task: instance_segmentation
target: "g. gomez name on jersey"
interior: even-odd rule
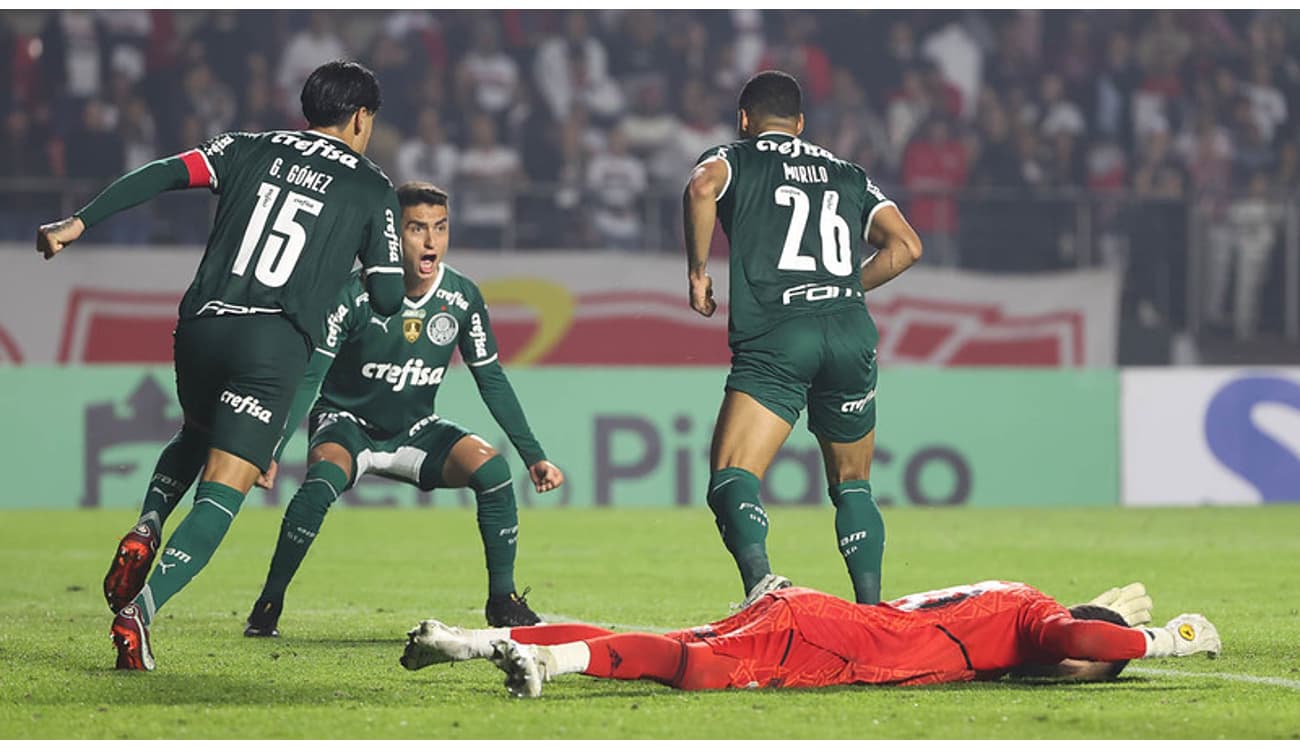
[[[426,367],[423,359],[413,358],[402,364],[379,362],[366,362],[361,367],[361,375],[367,379],[385,382],[391,385],[393,392],[400,392],[409,385],[414,387],[421,386],[437,385],[441,383],[445,373],[445,367]]]

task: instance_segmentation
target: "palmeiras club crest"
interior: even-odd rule
[[[439,313],[430,320],[427,327],[427,332],[430,340],[436,345],[442,346],[449,344],[455,340],[458,333],[459,326],[455,317],[447,313]]]

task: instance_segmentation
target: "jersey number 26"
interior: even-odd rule
[[[821,210],[818,223],[822,247],[821,260],[826,270],[837,276],[849,276],[852,272],[852,242],[848,224],[837,212],[839,198],[838,191],[828,190],[823,193]],[[777,205],[793,207],[792,213],[777,269],[792,271],[817,271],[817,261],[814,257],[801,254],[800,249],[810,211],[810,201],[807,193],[797,187],[783,185],[776,188],[774,197]]]

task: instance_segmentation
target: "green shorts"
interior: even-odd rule
[[[877,367],[875,355],[878,333],[866,307],[856,307],[827,314],[795,317],[755,338],[733,345],[732,365],[725,388],[747,394],[793,426],[804,406],[808,406],[808,428],[814,435],[836,443],[855,442],[875,428]]]
[[[393,436],[382,435],[349,412],[318,403],[309,416],[309,442],[311,449],[326,443],[339,443],[350,455],[355,468],[349,488],[362,476],[369,473],[405,482],[426,491],[446,486],[442,478],[442,469],[452,449],[461,439],[472,434],[456,423],[433,415],[413,425],[406,431]]]
[[[269,466],[311,351],[305,337],[283,316],[270,314],[197,318],[179,321],[173,337],[177,393],[187,423],[210,435],[210,447],[232,453],[265,471]]]

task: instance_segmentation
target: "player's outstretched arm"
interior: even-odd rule
[[[166,191],[200,186],[209,187],[209,174],[205,165],[191,167],[186,159],[202,160],[197,151],[191,151],[186,154],[153,161],[117,179],[84,207],[75,212],[73,216],[41,226],[37,233],[37,250],[48,260],[81,236],[85,230],[120,212],[146,201]]]
[[[564,477],[560,469],[549,461],[529,425],[522,407],[503,369],[496,359],[480,365],[471,365],[469,369],[473,375],[481,397],[494,419],[506,434],[529,470],[530,478],[539,492],[549,491],[563,485]]]
[[[869,291],[884,284],[902,273],[918,261],[922,255],[921,239],[895,206],[887,205],[879,209],[871,224],[867,241],[880,250],[865,263],[861,271],[861,280],[864,291]]]
[[[688,263],[688,276],[690,291],[690,302],[692,309],[705,316],[711,316],[716,309],[716,303],[713,298],[712,281],[707,272],[707,262],[717,214],[716,202],[726,186],[730,175],[728,165],[720,158],[712,158],[697,165],[692,173],[683,197],[683,213]]]

